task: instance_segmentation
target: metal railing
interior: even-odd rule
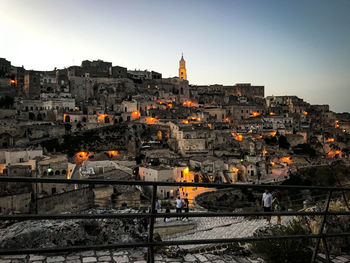
[[[27,254],[50,253],[72,252],[88,250],[95,250],[125,248],[144,247],[148,247],[148,262],[154,262],[154,248],[162,246],[205,244],[212,244],[242,242],[255,242],[267,240],[306,239],[316,239],[316,244],[313,251],[312,262],[316,262],[317,255],[319,251],[320,242],[323,241],[328,262],[331,262],[327,239],[333,237],[345,237],[350,236],[350,232],[338,233],[324,233],[327,216],[336,215],[350,215],[350,211],[329,211],[330,201],[334,192],[342,192],[345,203],[347,204],[345,192],[350,192],[350,187],[299,186],[291,185],[268,185],[234,184],[202,183],[166,182],[129,181],[94,179],[60,179],[17,177],[9,177],[1,176],[0,182],[44,183],[48,184],[52,183],[67,184],[94,185],[131,185],[148,186],[152,187],[151,209],[149,213],[107,214],[83,214],[79,213],[61,214],[30,214],[0,215],[0,220],[37,220],[74,219],[133,218],[149,218],[148,242],[122,243],[99,245],[76,246],[49,248],[11,249],[0,249],[0,255]],[[271,189],[288,190],[316,190],[328,192],[328,198],[324,210],[319,212],[291,212],[287,211],[275,212],[221,212],[217,213],[209,212],[195,212],[187,213],[185,217],[222,217],[267,216],[322,216],[322,220],[318,234],[279,236],[270,236],[238,238],[185,240],[155,242],[153,238],[154,232],[154,224],[156,218],[172,217],[180,217],[184,214],[176,213],[156,213],[155,208],[157,193],[157,188],[160,186],[205,187],[219,189],[227,188],[236,189],[250,189],[263,190],[267,188]]]

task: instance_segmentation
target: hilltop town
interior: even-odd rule
[[[283,182],[302,167],[323,166],[339,160],[348,165],[350,154],[350,113],[333,113],[327,105],[313,105],[296,96],[265,96],[265,87],[248,83],[239,83],[232,85],[190,85],[190,72],[186,72],[186,63],[182,55],[179,65],[179,75],[172,78],[163,78],[161,73],[145,70],[131,70],[100,60],[94,61],[84,60],[81,65],[47,71],[30,70],[12,65],[8,60],[0,58],[0,176],[15,176],[45,178],[64,178],[68,179],[95,178],[153,181],[244,183],[253,184],[260,183],[273,184]],[[4,214],[16,213],[72,211],[86,209],[92,204],[104,207],[139,206],[142,202],[142,196],[147,194],[147,189],[106,187],[91,189],[70,185],[39,185],[35,188],[26,184],[4,184],[2,188],[0,199],[0,212]],[[178,195],[188,196],[194,206],[196,196],[209,190],[205,188],[158,187],[158,199],[171,200]],[[68,198],[72,203],[60,203]],[[37,201],[33,202],[34,193]]]

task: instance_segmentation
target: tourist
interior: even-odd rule
[[[271,212],[272,210],[272,199],[273,199],[272,195],[269,191],[269,189],[265,189],[265,191],[262,197],[262,206],[264,210],[264,212]],[[271,218],[271,216],[266,216],[266,219],[269,224],[270,224]]]
[[[186,198],[185,196],[183,204],[184,212],[187,213],[189,212],[189,204],[188,195],[186,192]],[[189,216],[187,216],[183,218],[183,221],[187,221],[189,220],[188,217]]]
[[[274,191],[272,203],[272,208],[274,212],[280,212],[282,209],[280,202],[281,202],[281,193],[277,191],[275,193]],[[276,216],[276,221],[277,225],[281,225],[281,216],[279,215]]]
[[[158,208],[160,211],[161,207],[161,203],[157,197],[156,196],[155,207],[155,213],[159,212],[158,211]]]
[[[182,211],[183,203],[180,197],[181,196],[177,196],[176,201],[176,213],[181,213]],[[181,219],[179,217],[178,216],[177,220]]]
[[[164,217],[164,222],[171,222],[171,218],[169,217]],[[165,211],[165,213],[170,213],[170,209],[168,206]]]

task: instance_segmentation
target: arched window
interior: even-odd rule
[[[43,173],[43,176],[47,176],[47,172],[45,170]]]
[[[54,175],[54,173],[55,172],[51,171],[49,173],[50,176]]]
[[[55,175],[60,175],[60,171],[58,170],[56,170],[55,173]]]
[[[62,175],[66,175],[66,170],[62,170],[61,173]]]

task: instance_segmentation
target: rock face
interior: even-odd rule
[[[0,247],[9,249],[32,248],[42,248],[55,247],[99,244],[122,243],[141,241],[145,238],[145,223],[135,219],[76,219],[72,220],[31,220],[15,223],[4,229],[0,229]],[[115,210],[90,210],[86,213],[92,214],[99,213],[121,213],[121,211]],[[121,210],[124,212],[133,213],[138,211],[133,211],[129,210]]]

